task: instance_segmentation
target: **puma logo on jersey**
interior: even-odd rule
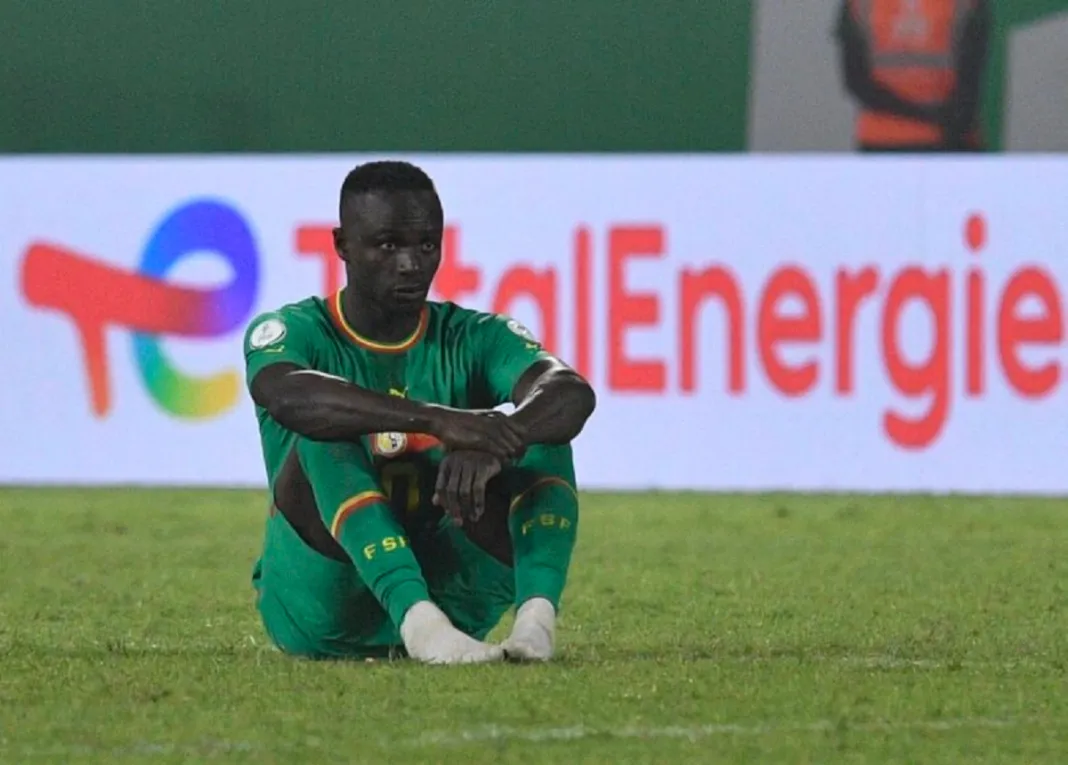
[[[407,386],[402,390],[390,387],[389,391],[389,395],[397,397],[406,398],[407,396],[408,390]]]

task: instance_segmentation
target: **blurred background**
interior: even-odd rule
[[[1062,437],[1064,199],[1068,198],[1068,0],[678,0],[669,4],[623,0],[317,2],[9,2],[0,34],[0,159],[4,321],[26,329],[9,341],[26,363],[0,413],[15,438],[0,463],[4,483],[260,483],[254,419],[240,381],[240,332],[256,312],[339,286],[328,234],[343,173],[364,159],[401,156],[423,163],[439,183],[451,225],[437,296],[519,316],[604,391],[602,413],[588,435],[582,471],[592,486],[608,488],[959,490],[1066,491],[1068,482],[1055,459]],[[163,305],[144,286],[163,281],[201,288],[228,305],[223,323],[177,319],[182,303]],[[634,436],[664,453],[700,454],[723,468],[712,475],[676,458],[650,459],[644,473],[612,455],[611,445]],[[243,231],[237,243],[212,236],[203,200]],[[192,235],[161,256],[155,236],[168,223]],[[167,452],[146,455],[142,441],[163,438]],[[709,439],[696,422],[712,423],[731,438]],[[54,454],[60,436],[74,445],[67,457]],[[658,429],[665,420],[690,423],[676,432]]]
[[[350,3],[328,0],[311,5],[285,0],[266,6],[244,0],[142,3],[133,1],[9,3],[0,37],[6,63],[0,79],[0,145],[6,152],[332,152],[336,151],[659,152],[835,151],[851,149],[856,101],[844,88],[837,31],[841,0],[675,1],[668,7],[638,0],[524,3],[475,1]],[[981,125],[990,151],[1064,151],[1068,144],[1068,4],[1066,0],[988,0],[990,20],[981,91]],[[895,2],[884,4],[888,15],[930,14],[933,20],[967,3]]]

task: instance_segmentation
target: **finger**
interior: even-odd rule
[[[527,429],[514,419],[500,412],[492,411],[483,420],[493,428],[493,432],[501,438],[513,448],[522,443]]]
[[[527,432],[527,427],[521,423],[514,417],[505,415],[503,419],[510,432],[514,433],[521,441],[524,438]]]
[[[486,503],[485,499],[486,489],[488,482],[492,476],[490,466],[485,466],[477,471],[472,489],[473,497],[472,496],[473,520],[479,522],[485,511],[485,507]]]
[[[507,427],[505,423],[500,423],[496,432],[497,440],[505,454],[506,458],[511,459],[523,448],[523,442],[520,436]]]
[[[475,487],[478,477],[479,472],[477,466],[472,464],[471,462],[465,461],[464,470],[460,486],[460,495],[459,500],[462,512],[465,517],[472,517],[474,510],[474,501]]]
[[[522,437],[509,431],[509,456],[514,457],[520,453],[525,445]]]
[[[483,452],[490,455],[499,460],[507,460],[511,459],[511,450],[507,445],[496,440],[488,439],[481,444],[475,451]]]
[[[500,457],[510,451],[508,440],[503,431],[497,424],[485,417],[477,417],[474,421],[470,430],[466,432],[462,445],[456,444],[453,448],[458,450],[490,453]]]
[[[449,503],[449,485],[459,467],[460,463],[456,457],[450,455],[446,457],[440,465],[432,502],[439,507],[448,515],[455,526],[461,525],[462,520],[457,514],[454,506]]]
[[[488,434],[483,447],[476,450],[490,454],[496,459],[506,461],[511,460],[513,456],[517,451],[517,446],[501,433],[499,433]]]
[[[447,455],[439,466],[432,501],[436,506],[442,506],[444,499],[444,491],[447,484],[448,473],[450,472],[452,461]]]
[[[476,484],[475,507],[476,505],[476,520],[480,519],[484,513],[487,507],[486,496],[488,489],[488,485],[494,477],[500,474],[503,468],[503,464],[497,460],[487,461],[481,466]]]
[[[503,427],[512,434],[521,439],[525,436],[527,429],[518,419],[513,416],[494,410],[490,419]]]
[[[462,510],[460,502],[461,484],[463,479],[464,467],[464,460],[455,460],[451,467],[447,482],[445,493],[445,500],[446,508],[451,516],[454,518],[454,522],[458,522],[462,517]]]

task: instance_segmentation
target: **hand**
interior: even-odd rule
[[[461,525],[465,515],[473,521],[478,521],[484,513],[486,504],[485,498],[487,485],[490,480],[501,472],[504,463],[494,455],[483,452],[466,450],[450,452],[444,459],[439,467],[433,502],[442,507],[452,518],[455,525]]]
[[[449,451],[470,451],[487,453],[505,461],[519,457],[525,449],[525,428],[512,418],[493,410],[470,411],[442,410],[438,418],[433,435],[437,436]]]

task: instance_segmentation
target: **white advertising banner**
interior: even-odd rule
[[[731,490],[866,490],[1068,493],[1064,289],[1068,282],[1068,158],[465,157],[415,156],[439,185],[449,225],[435,297],[515,315],[590,379],[599,393],[599,408],[575,447],[580,483],[589,488]],[[263,485],[254,412],[243,385],[242,331],[255,313],[336,288],[343,276],[330,244],[340,183],[348,170],[368,156],[212,158],[0,158],[0,294],[6,389],[0,399],[0,481],[9,483]]]

